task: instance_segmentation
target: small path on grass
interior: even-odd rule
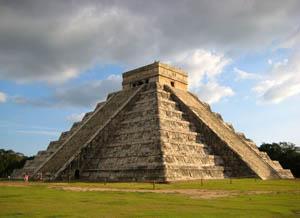
[[[192,189],[175,189],[171,190],[153,189],[131,189],[109,188],[87,187],[62,186],[51,186],[50,184],[49,188],[68,191],[83,192],[91,191],[118,192],[129,192],[150,193],[154,193],[175,194],[180,194],[188,196],[192,198],[210,199],[215,198],[234,196],[243,195],[248,194],[246,195],[255,194],[265,194],[272,193],[272,191],[238,191],[218,190],[214,190]]]
[[[257,191],[259,190],[254,191],[224,190],[218,190],[196,189],[140,189],[136,188],[136,189],[121,188],[99,187],[90,187],[70,186],[67,184],[62,185],[62,184],[57,185],[49,183],[36,183],[28,182],[30,183],[20,182],[11,182],[8,181],[4,182],[0,182],[0,186],[23,187],[33,187],[39,185],[46,186],[47,188],[59,190],[79,192],[114,192],[147,193],[151,193],[174,194],[178,194],[187,196],[196,199],[210,199],[228,197],[244,195],[272,194],[280,192],[274,191]],[[298,191],[295,192],[299,193]]]

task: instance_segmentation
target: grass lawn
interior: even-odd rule
[[[100,183],[33,183],[23,186],[23,182],[0,182],[0,217],[230,217],[300,217],[300,180],[279,180],[265,181],[250,179],[235,179],[231,184],[229,180],[217,180],[203,181],[203,186],[200,181],[194,182],[186,182],[170,184],[155,184],[156,193],[146,192],[153,189],[153,185],[145,183],[110,183],[106,184]],[[225,197],[201,198],[201,196],[191,195],[192,196],[176,193],[164,193],[165,190],[180,190],[209,191],[231,193],[235,192],[235,195],[229,195]],[[91,189],[94,188],[94,191],[75,191],[58,189],[59,188],[70,187]],[[97,189],[108,189],[108,191],[97,191]],[[109,190],[114,188],[114,192]]]

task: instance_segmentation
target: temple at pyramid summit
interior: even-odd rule
[[[241,133],[236,132],[232,126],[223,121],[221,115],[211,111],[210,106],[188,91],[188,75],[181,70],[159,62],[154,63],[123,73],[122,90],[108,95],[106,101],[98,103],[95,109],[91,112],[87,113],[81,121],[74,123],[70,130],[62,133],[58,140],[50,142],[46,150],[38,152],[33,160],[28,160],[22,169],[14,171],[13,177],[22,177],[25,173],[34,179],[55,180],[113,181],[145,181],[168,182],[187,180],[255,177],[263,179],[290,179],[294,177],[289,170],[282,168],[279,162],[271,160],[266,153],[260,152],[254,142],[247,138]]]

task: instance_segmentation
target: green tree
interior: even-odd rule
[[[20,153],[17,153],[12,150],[8,150],[0,149],[0,177],[6,177],[10,175],[13,171],[14,169],[18,169],[23,167],[27,159],[32,159],[32,157],[29,158]]]
[[[288,142],[281,142],[277,143],[270,143],[272,144],[267,143],[263,143],[259,148],[260,152],[261,151],[267,152],[271,159],[279,161],[283,168],[290,169],[294,176],[296,177],[300,177],[300,154],[295,145],[295,144]]]

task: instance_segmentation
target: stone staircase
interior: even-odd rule
[[[193,179],[224,178],[224,169],[222,166],[223,160],[218,156],[210,154],[209,148],[200,142],[199,134],[195,131],[195,127],[186,119],[184,114],[179,108],[177,103],[170,99],[170,94],[162,89],[157,83],[156,86],[148,86],[139,95],[137,99],[131,106],[122,112],[122,118],[118,127],[113,135],[111,142],[100,145],[94,156],[89,161],[89,166],[84,168],[81,178],[85,179],[115,181],[146,181],[153,180],[161,182],[180,180]]]
[[[106,102],[98,104],[96,108],[93,112],[87,113],[83,119],[80,124],[75,123],[69,132],[62,133],[58,143],[54,146],[50,145],[51,151],[50,153],[48,148],[43,157],[37,159],[43,159],[39,162],[35,162],[34,171],[32,176],[36,178],[41,173],[51,179],[56,179],[64,169],[80,151],[81,148],[88,144],[95,135],[97,135],[98,131],[109,122],[111,118],[128,100],[133,95],[137,92],[137,89],[133,90],[124,91],[116,93],[110,96]]]
[[[196,118],[207,127],[214,132],[221,141],[232,151],[239,156],[240,159],[258,176],[262,179],[290,178],[293,178],[293,176],[289,170],[282,169],[281,165],[277,162],[270,159],[267,154],[259,151],[253,142],[247,139],[242,135],[235,132],[232,126],[227,124],[221,119],[220,115],[213,113],[210,109],[208,105],[202,102],[195,96],[191,93],[171,88],[172,87],[165,86],[165,90],[171,93],[173,97],[179,102]]]
[[[95,111],[102,106],[106,102],[101,102],[99,103],[98,103],[94,111],[90,112],[86,113],[82,120],[79,122],[75,122],[72,126],[69,131],[63,132],[61,134],[58,140],[56,141],[51,141],[48,146],[46,150],[39,151],[36,155],[33,160],[27,160],[23,168],[14,171],[12,177],[15,178],[20,178],[25,174],[30,175],[28,176],[32,177],[36,169],[40,166],[54,153],[55,153],[66,140],[69,137],[88,119],[90,118],[93,113]]]
[[[225,177],[222,157],[213,154],[211,149],[201,141],[201,134],[196,129],[193,123],[188,120],[188,118],[177,102],[176,102],[171,98],[170,93],[165,91],[161,88],[158,92],[158,102],[160,122],[160,131],[162,147],[162,150],[164,154],[164,162],[166,169],[166,180],[169,181],[183,180],[202,179],[220,179]]]
[[[135,101],[121,112],[120,116],[119,125],[111,135],[112,140],[106,143],[100,144],[92,157],[87,162],[89,163],[83,167],[81,178],[85,179],[101,181],[148,181],[153,180],[160,181],[164,181],[164,169],[162,153],[160,148],[159,121],[157,103],[155,95],[150,96],[148,92],[154,90],[155,85],[151,84],[144,88],[138,95]]]

